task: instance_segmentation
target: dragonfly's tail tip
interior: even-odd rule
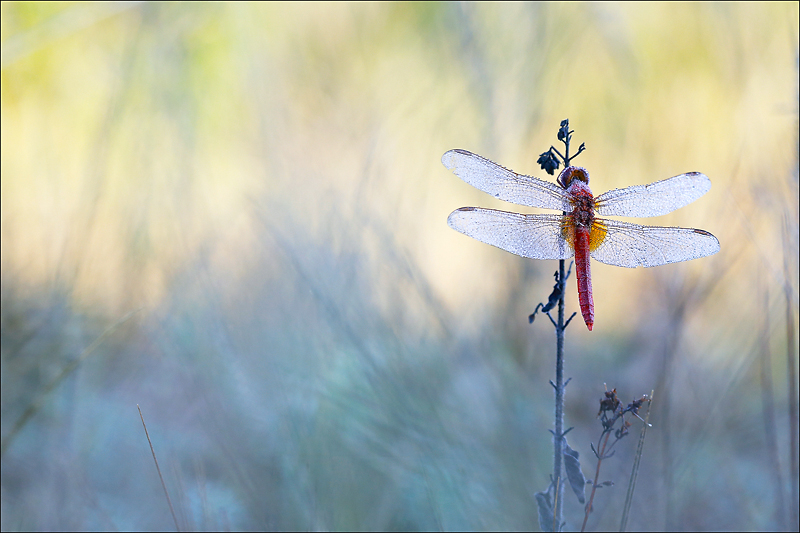
[[[589,331],[592,331],[593,326],[593,322],[586,322],[587,327]]]

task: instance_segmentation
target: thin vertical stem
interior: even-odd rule
[[[565,329],[564,316],[564,310],[565,304],[564,300],[566,281],[565,262],[562,258],[559,262],[559,288],[560,296],[558,302],[558,318],[556,328],[556,360],[555,401],[553,482],[556,487],[553,531],[560,531],[563,520],[563,502],[564,485],[561,481],[564,447],[564,416],[563,412],[565,391],[564,380],[564,333]],[[569,130],[568,120],[561,123],[566,133],[563,140],[565,147],[564,164],[566,169],[570,164],[570,146],[571,134]],[[562,212],[563,216],[567,216],[567,212]]]
[[[624,532],[626,529],[635,486],[641,459],[643,452],[643,447],[648,427],[650,427],[649,418],[654,397],[654,390],[651,390],[647,410],[642,428],[632,469],[625,501],[622,519],[621,518],[620,532]]]
[[[564,486],[562,473],[563,469],[563,458],[565,445],[564,434],[564,401],[565,391],[564,368],[564,336],[566,325],[570,323],[571,318],[565,322],[564,315],[565,304],[564,299],[566,282],[565,262],[562,258],[559,262],[559,270],[557,274],[557,284],[551,297],[544,309],[555,328],[556,334],[556,372],[555,381],[550,382],[555,390],[555,405],[553,439],[554,449],[552,481],[549,490],[554,489],[553,517],[552,531],[560,531],[563,523],[563,503]],[[571,133],[569,129],[569,122],[566,118],[561,123],[557,138],[566,145],[564,157],[552,145],[548,151],[540,155],[539,161],[543,168],[549,173],[558,168],[559,164],[556,155],[562,159],[566,170],[570,163],[570,147]],[[550,315],[553,300],[558,293],[558,317],[556,322]],[[582,144],[575,156],[585,148]],[[532,322],[536,312],[528,318]],[[566,217],[568,213],[562,211],[562,216]],[[546,524],[540,517],[540,524]],[[558,183],[564,186],[559,178]]]
[[[564,379],[563,375],[564,361],[564,304],[565,270],[564,260],[559,260],[559,279],[561,295],[558,302],[558,320],[556,330],[556,338],[557,342],[556,359],[555,400],[554,456],[553,479],[556,487],[555,508],[555,522],[553,531],[559,531],[562,522],[563,508],[562,504],[563,496],[563,484],[561,480],[563,451],[563,416],[564,394]]]

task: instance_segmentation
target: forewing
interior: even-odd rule
[[[549,214],[529,215],[472,207],[463,207],[452,212],[448,218],[448,225],[455,230],[483,242],[520,256],[536,259],[565,259],[573,256],[573,250],[561,236],[561,227],[562,215]]]
[[[603,216],[647,217],[664,215],[695,201],[706,193],[711,188],[711,183],[708,177],[698,172],[691,172],[646,185],[640,185],[608,191],[596,198],[596,214]]]
[[[572,210],[567,193],[557,184],[545,181],[529,176],[518,174],[476,154],[464,150],[456,149],[445,153],[442,158],[442,163],[464,181],[477,188],[502,200],[517,204],[540,208],[568,211]]]
[[[689,228],[646,226],[611,220],[596,219],[593,234],[602,235],[604,230],[605,235],[600,245],[591,251],[591,256],[598,261],[611,265],[632,268],[639,266],[650,267],[705,257],[717,253],[720,249],[719,241],[711,234],[703,230]]]

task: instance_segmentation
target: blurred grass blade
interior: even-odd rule
[[[109,327],[90,345],[74,360],[65,366],[61,373],[52,380],[44,389],[39,398],[30,404],[11,429],[0,445],[0,457],[3,457],[8,448],[13,441],[15,437],[30,419],[39,411],[43,404],[46,396],[51,392],[65,379],[73,372],[77,369],[81,362],[91,355],[107,336],[119,326],[125,322],[142,308],[130,312]]]

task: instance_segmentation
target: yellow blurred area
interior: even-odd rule
[[[542,175],[534,159],[553,142],[554,125],[567,116],[589,149],[580,162],[591,171],[595,191],[654,181],[688,170],[701,170],[713,178],[712,194],[669,218],[668,223],[707,227],[723,242],[722,269],[733,260],[731,243],[744,235],[741,216],[758,226],[761,259],[781,255],[780,217],[753,202],[788,199],[796,138],[796,88],[792,46],[792,5],[780,4],[728,6],[648,4],[625,6],[478,6],[463,12],[453,6],[294,4],[225,6],[129,5],[125,9],[79,4],[59,9],[31,4],[5,4],[3,28],[3,270],[21,282],[40,285],[56,278],[73,286],[79,300],[111,306],[156,304],[164,298],[172,274],[203,248],[225,247],[223,271],[251,260],[253,224],[270,223],[316,234],[331,210],[357,225],[360,217],[374,217],[390,231],[391,236],[412,258],[454,310],[505,291],[496,263],[520,261],[464,240],[444,226],[446,213],[464,203],[487,205],[489,199],[449,176],[437,160],[446,149],[463,146],[521,172]],[[71,10],[83,13],[51,39],[34,35],[37,21],[68,16]],[[380,249],[371,251],[374,265],[384,260]],[[359,237],[344,227],[343,240]],[[608,275],[637,278],[616,269]]]
[[[528,326],[526,317],[551,292],[557,262],[525,260],[465,237],[447,227],[447,215],[463,205],[531,213],[472,188],[443,167],[439,159],[448,149],[464,148],[521,173],[552,180],[535,162],[553,144],[560,121],[569,118],[575,142],[588,148],[575,162],[589,170],[594,194],[698,170],[710,177],[713,189],[700,200],[669,215],[640,223],[703,228],[718,237],[722,250],[713,257],[650,269],[629,270],[593,263],[596,322],[590,334],[576,316],[567,341],[568,364],[598,387],[622,374],[641,376],[642,394],[662,377],[646,360],[674,340],[683,365],[673,377],[683,392],[709,387],[722,396],[750,366],[743,352],[757,347],[764,314],[769,316],[774,353],[785,353],[785,287],[797,320],[798,292],[798,3],[539,3],[533,4],[353,3],[2,3],[0,254],[4,300],[63,295],[69,307],[110,324],[133,309],[144,308],[141,320],[157,322],[125,365],[156,352],[167,362],[174,347],[178,366],[211,361],[232,373],[226,391],[254,410],[244,425],[272,420],[259,386],[305,413],[324,409],[314,395],[350,388],[352,352],[379,353],[380,369],[393,368],[389,353],[416,365],[447,352],[461,372],[451,404],[462,405],[460,391],[482,406],[507,390],[499,378],[486,388],[470,389],[474,359],[506,359],[534,375],[548,402],[553,340],[546,316]],[[369,523],[350,517],[276,520],[272,528],[533,528],[487,514],[482,522],[405,522],[381,515]],[[707,487],[691,487],[680,502],[688,516],[682,528],[770,528],[776,524],[760,516],[724,521],[731,508],[708,509],[709,522],[690,514]],[[710,412],[722,422],[733,415],[686,393],[674,413]],[[503,424],[488,408],[472,410],[487,435]],[[325,370],[313,379],[286,377],[284,364]],[[104,528],[109,524],[41,521],[41,528]],[[277,369],[241,353],[281,353]],[[575,281],[568,280],[567,312],[578,311]],[[139,529],[154,524],[113,518],[114,527]],[[300,460],[280,472],[283,479],[297,479]],[[433,348],[411,357],[404,349],[414,343]],[[268,526],[232,517],[232,528]],[[532,487],[545,488],[547,458]],[[311,342],[301,362],[290,347]],[[402,384],[425,388],[411,371]],[[465,424],[463,417],[443,417],[444,426]],[[326,448],[319,461],[335,463],[336,453]],[[176,327],[166,323],[177,315],[190,317]],[[313,391],[293,403],[297,389]],[[716,452],[692,448],[705,459]],[[252,332],[269,331],[269,342]]]

